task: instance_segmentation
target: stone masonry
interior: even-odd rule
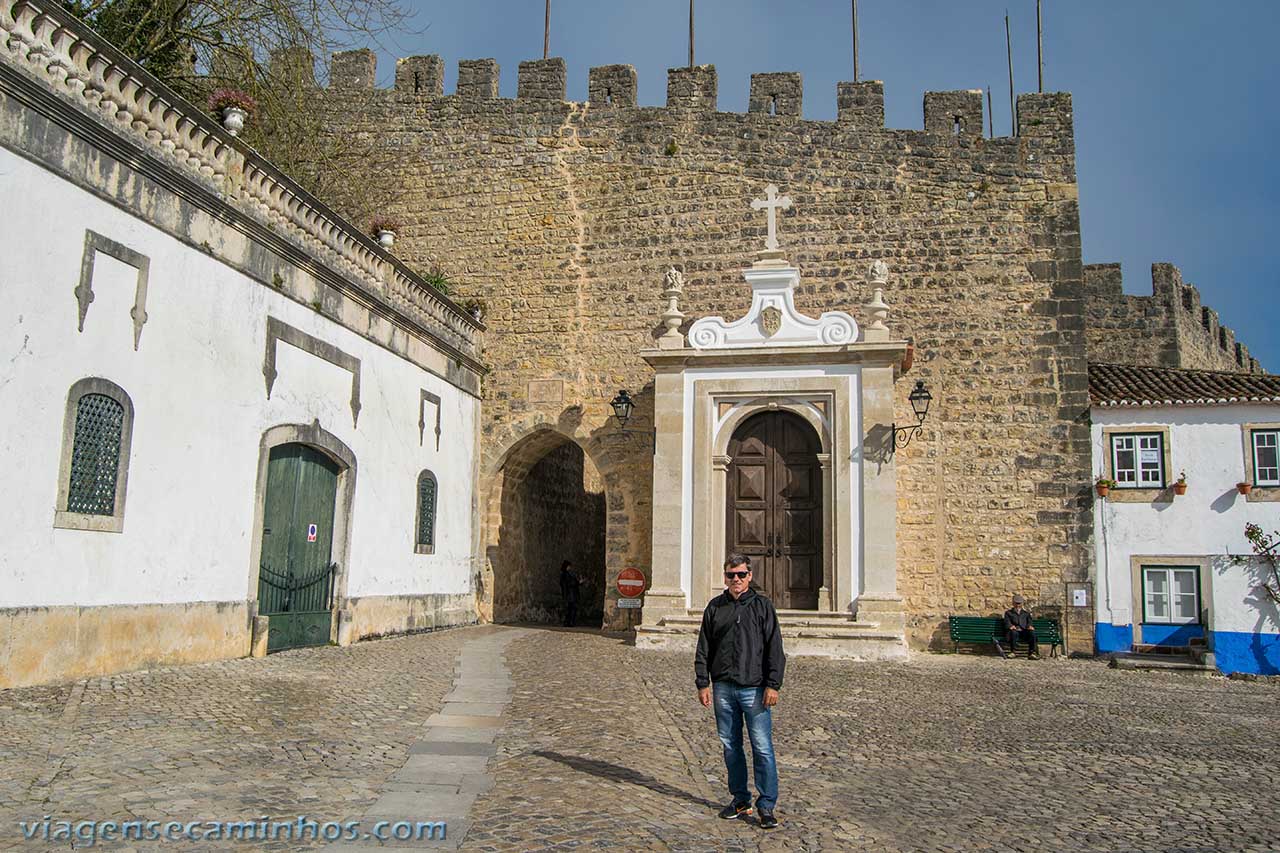
[[[1087,299],[1087,343],[1089,360],[1096,362],[1252,373],[1262,373],[1263,369],[1244,344],[1236,341],[1233,330],[1220,324],[1217,312],[1201,303],[1200,293],[1195,286],[1184,283],[1179,269],[1170,263],[1155,263],[1151,268],[1152,295],[1128,295],[1123,293],[1120,264],[1095,264],[1084,267]]]
[[[796,303],[803,312],[846,309],[862,320],[872,260],[888,262],[894,330],[915,340],[910,380],[925,379],[935,398],[923,435],[898,454],[900,584],[916,644],[939,637],[947,613],[997,613],[1016,590],[1050,611],[1062,607],[1065,582],[1088,579],[1092,537],[1084,299],[1070,95],[1022,95],[1019,137],[985,139],[981,98],[973,91],[926,95],[924,131],[885,129],[882,83],[840,83],[837,122],[804,120],[798,74],[753,76],[751,113],[716,112],[717,76],[711,65],[670,71],[667,107],[636,107],[635,72],[625,65],[591,70],[589,103],[565,102],[564,66],[558,59],[521,64],[518,99],[497,98],[498,66],[485,60],[460,62],[458,94],[443,96],[405,72],[392,90],[363,90],[356,118],[342,118],[341,107],[365,78],[331,81],[335,128],[375,139],[406,190],[391,212],[404,223],[395,251],[412,266],[440,263],[459,298],[484,301],[487,334],[483,437],[487,554],[501,526],[502,465],[555,434],[583,446],[605,483],[607,588],[624,565],[650,570],[652,372],[637,356],[660,332],[662,275],[669,264],[682,268],[688,283],[681,307],[690,319],[715,314],[738,316],[750,300],[739,273],[762,243],[766,222],[747,205],[771,182],[796,200],[779,225],[783,250],[803,270]],[[625,433],[611,421],[608,402],[620,387],[629,389],[639,405]],[[631,618],[606,600],[606,622],[623,627]],[[899,424],[911,419],[904,381],[897,402]],[[412,57],[400,66],[434,68],[435,60]]]

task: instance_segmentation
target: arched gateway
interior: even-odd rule
[[[605,484],[595,464],[576,441],[555,430],[542,427],[513,444],[485,482],[484,565],[477,601],[482,617],[498,623],[533,622],[558,624],[563,616],[559,576],[561,561],[570,559],[582,580],[578,624],[599,627],[603,618],[605,594]]]

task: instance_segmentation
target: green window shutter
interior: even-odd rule
[[[125,409],[120,403],[106,395],[91,393],[82,396],[78,401],[73,443],[67,506],[69,512],[109,516],[114,514]]]
[[[434,532],[436,509],[437,483],[433,475],[429,471],[425,471],[419,476],[418,493],[418,510],[417,545],[430,548],[434,548]]]

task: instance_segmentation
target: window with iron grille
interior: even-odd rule
[[[90,530],[101,532],[122,532],[134,412],[132,401],[123,389],[106,379],[91,377],[79,380],[69,389],[63,428],[62,456],[59,473],[57,503],[54,516],[54,528]]]
[[[67,511],[95,515],[113,515],[115,511],[116,490],[124,423],[124,408],[119,402],[104,394],[88,393],[80,397],[76,405],[76,415],[67,498]]]
[[[1273,486],[1280,485],[1280,458],[1278,458],[1278,447],[1280,436],[1280,430],[1270,429],[1251,430],[1251,442],[1252,446],[1254,486]]]
[[[1111,434],[1111,446],[1113,478],[1118,488],[1165,488],[1163,435],[1159,433],[1142,433],[1138,434]]]
[[[437,498],[437,480],[430,471],[423,471],[418,478],[417,495],[417,518],[416,551],[420,553],[433,553],[435,541],[434,531],[436,518]]]

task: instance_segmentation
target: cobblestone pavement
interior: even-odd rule
[[[713,812],[728,799],[712,713],[695,702],[691,655],[640,651],[601,635],[547,630],[511,645],[506,658],[517,683],[493,771],[497,785],[475,805],[464,850],[555,849],[693,850],[1194,851],[1280,850],[1280,690],[1275,685],[1111,670],[1097,661],[1007,661],[972,655],[916,655],[909,663],[857,664],[793,658],[774,721],[780,773],[779,829],[767,834],[752,823],[717,820]]]
[[[387,778],[407,761],[408,749],[429,717],[441,708],[462,640],[474,627],[349,646],[289,651],[258,660],[245,659],[124,674],[55,687],[0,691],[0,849],[66,849],[66,844],[22,843],[16,822],[50,815],[56,820],[251,820],[263,815],[291,818],[301,815],[339,821],[359,818],[378,799]],[[197,850],[236,844],[168,843],[163,850]],[[297,849],[313,845],[297,842],[256,845],[256,849]],[[99,843],[95,849],[132,849],[131,845]]]
[[[638,651],[617,638],[584,631],[536,630],[512,637],[502,658],[513,684],[486,772],[493,785],[470,806],[463,850],[831,850],[1174,851],[1280,849],[1280,748],[1274,736],[1280,717],[1280,687],[1269,684],[1112,671],[1095,661],[1004,661],[973,655],[918,655],[906,664],[858,664],[792,659],[774,724],[780,771],[779,829],[767,834],[749,821],[719,821],[713,814],[728,796],[711,712],[695,704],[689,655]],[[0,692],[0,849],[57,849],[49,844],[20,845],[14,821],[31,817],[176,820],[311,816],[340,820],[360,818],[397,787],[394,774],[442,746],[415,753],[458,673],[484,663],[463,646],[506,629],[469,628],[411,637],[89,680],[71,685]],[[459,702],[489,699],[460,680],[451,695]],[[140,849],[199,850],[236,845],[205,842]]]

